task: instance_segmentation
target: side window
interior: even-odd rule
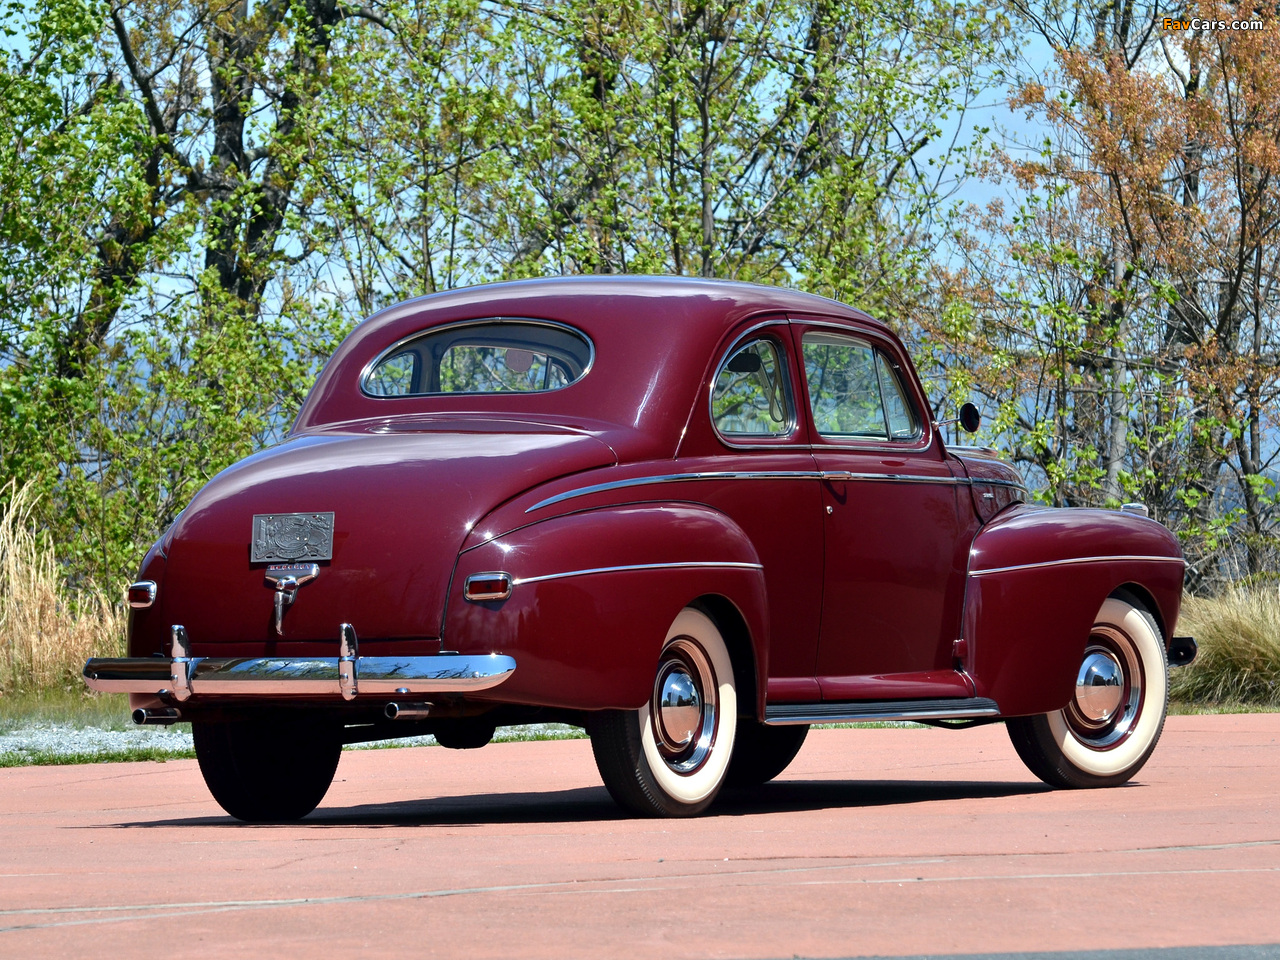
[[[898,370],[882,352],[876,350],[876,356],[882,395],[887,417],[890,436],[893,440],[916,439],[920,434],[919,424]]]
[[[803,353],[810,402],[816,428],[822,436],[872,438],[884,440],[888,437],[880,394],[874,351],[868,344],[823,334],[809,333],[803,337]]]
[[[415,379],[418,373],[419,362],[417,353],[409,351],[402,351],[391,356],[379,363],[366,380],[365,389],[370,395],[383,397],[410,395],[415,392]]]
[[[726,361],[717,374],[711,401],[713,422],[720,433],[729,436],[782,436],[791,432],[794,420],[788,401],[783,363],[777,346],[769,339],[759,339],[739,348]]]
[[[867,343],[824,333],[807,333],[803,339],[803,354],[810,402],[817,431],[821,436],[890,440],[913,439],[919,435],[918,421],[897,371],[883,354]]]

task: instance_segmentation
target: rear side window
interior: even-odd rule
[[[712,395],[712,414],[715,427],[721,434],[740,437],[753,436],[779,436],[789,434],[794,422],[785,381],[784,369],[778,348],[771,340],[760,339],[740,348],[729,357],[718,372]]]
[[[808,391],[815,427],[822,436],[836,438],[863,438],[883,441],[916,439],[920,434],[919,423],[897,371],[885,355],[868,343],[821,333],[809,333],[803,337],[803,353]]]
[[[593,346],[583,334],[566,326],[548,322],[502,319],[454,325],[433,330],[395,345],[371,365],[360,384],[365,393],[378,398],[449,394],[531,393],[561,389],[583,376],[590,365]]]

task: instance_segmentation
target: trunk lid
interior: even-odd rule
[[[589,435],[556,426],[478,421],[449,424],[377,424],[299,436],[238,463],[216,476],[184,510],[172,533],[159,603],[162,625],[183,624],[195,649],[211,644],[337,640],[340,623],[352,623],[360,639],[438,638],[448,584],[460,546],[472,527],[499,504],[545,480],[617,462],[610,447]],[[255,515],[305,514],[333,512],[332,560],[318,560],[319,576],[297,588],[296,600],[284,610],[282,636],[275,632],[274,587],[265,577],[267,562],[250,562]]]

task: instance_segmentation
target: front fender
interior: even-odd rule
[[[1106,597],[1126,588],[1149,606],[1168,643],[1179,613],[1185,564],[1176,538],[1162,525],[1140,517],[1104,510],[1013,506],[979,531],[971,549],[964,615],[965,664],[974,680],[977,695],[996,700],[1003,716],[1031,715],[1060,709],[1068,703],[1094,620]]]
[[[749,539],[727,516],[701,504],[666,502],[600,508],[543,520],[465,550],[459,557],[450,588],[443,630],[444,647],[466,653],[496,653],[514,656],[518,666],[510,680],[483,695],[490,699],[573,709],[638,708],[650,697],[663,640],[680,610],[700,597],[724,597],[740,614],[750,648],[733,651],[750,659],[757,678],[767,676],[767,601],[761,564]],[[467,577],[494,570],[510,574],[513,585],[508,599],[473,603],[462,596]]]

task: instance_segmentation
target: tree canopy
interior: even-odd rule
[[[37,483],[46,524],[73,579],[118,583],[201,484],[226,465],[283,435],[323,360],[353,323],[380,306],[413,295],[495,279],[566,273],[673,273],[787,284],[842,299],[881,315],[911,341],[941,409],[973,394],[996,416],[985,437],[1007,451],[1054,503],[1105,504],[1141,498],[1185,537],[1201,581],[1274,569],[1277,195],[1280,46],[1273,14],[1257,30],[1165,31],[1153,4],[829,0],[624,0],[608,5],[572,0],[8,0],[0,11],[0,112],[12,133],[0,156],[0,470]],[[969,107],[1005,98],[1045,136],[1032,154],[973,128]],[[1003,179],[1013,194],[1006,205],[964,206],[956,190],[982,176]],[[1205,18],[1256,21],[1253,9],[1205,3],[1191,11]]]

